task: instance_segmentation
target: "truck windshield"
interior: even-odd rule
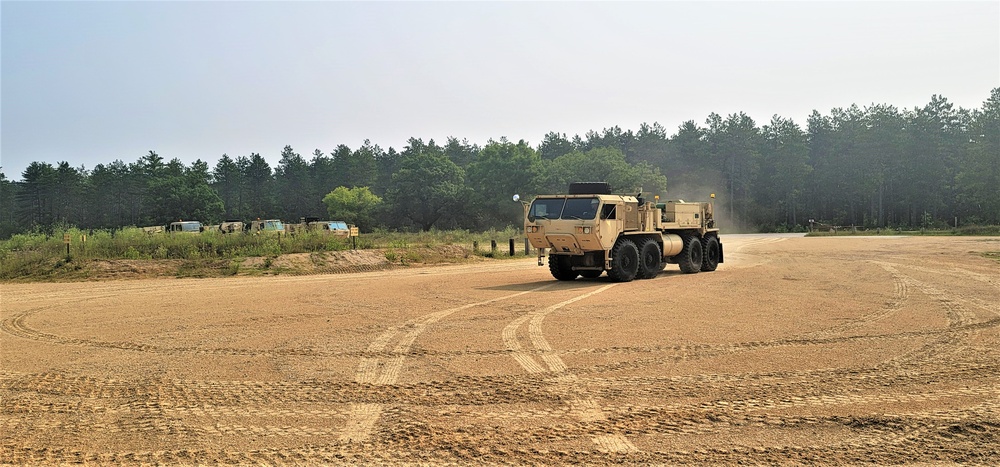
[[[536,199],[532,204],[529,210],[528,219],[533,222],[536,219],[595,219],[598,210],[599,202],[598,198],[555,198],[553,199]]]
[[[598,211],[599,201],[597,198],[568,198],[566,202],[561,218],[566,219],[594,219]]]
[[[529,210],[528,216],[529,220],[533,222],[536,219],[558,219],[565,203],[565,198],[556,198],[554,199],[536,199],[532,204]]]

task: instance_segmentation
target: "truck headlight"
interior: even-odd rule
[[[591,232],[591,227],[583,227],[580,226],[576,227],[576,232],[582,234],[590,234]]]

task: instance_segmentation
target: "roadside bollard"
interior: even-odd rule
[[[515,254],[515,243],[513,238],[509,238],[509,256],[514,256]]]

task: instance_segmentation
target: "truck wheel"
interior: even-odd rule
[[[701,266],[701,270],[706,272],[715,271],[719,263],[720,253],[720,247],[718,238],[713,235],[706,237],[704,247],[703,258]]]
[[[640,258],[637,277],[641,279],[650,279],[655,277],[662,269],[662,251],[657,242],[653,239],[647,239],[641,242],[639,249],[640,251]]]
[[[700,271],[702,266],[703,249],[700,239],[695,235],[683,235],[683,248],[676,258],[682,272],[686,274],[696,273]]]
[[[568,256],[560,255],[549,255],[548,262],[550,272],[555,279],[562,281],[571,281],[577,279],[578,273],[572,270],[570,259]]]
[[[590,279],[594,279],[600,277],[603,272],[604,271],[594,270],[581,270],[583,271],[579,271],[580,275],[585,278]]]
[[[612,255],[611,268],[608,272],[608,276],[614,281],[619,282],[628,282],[635,279],[639,265],[639,253],[635,244],[632,240],[623,238],[618,241],[612,249],[611,254]]]

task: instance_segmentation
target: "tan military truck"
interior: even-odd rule
[[[649,202],[638,196],[612,194],[610,185],[604,182],[584,182],[570,184],[569,194],[537,196],[525,209],[525,232],[532,246],[538,249],[538,263],[541,267],[547,250],[549,271],[557,280],[570,281],[578,277],[595,278],[606,272],[613,281],[624,282],[655,277],[668,264],[678,264],[682,273],[713,272],[723,260],[723,249],[715,223],[712,202]]]
[[[175,233],[179,232],[186,233],[198,233],[204,230],[203,226],[200,221],[180,221],[176,222],[172,222],[166,226],[165,231],[169,233]]]
[[[236,220],[226,220],[217,226],[215,230],[219,232],[224,234],[237,233],[243,233],[247,225],[244,222]]]
[[[285,227],[282,221],[277,219],[270,219],[262,220],[258,218],[245,225],[245,232],[253,234],[277,233],[279,235],[285,231]]]
[[[340,237],[354,237],[358,236],[357,229],[354,225],[348,224],[344,221],[338,221],[322,220],[317,217],[301,217],[299,223],[295,224],[285,224],[285,231],[293,235],[302,232],[318,232]]]

